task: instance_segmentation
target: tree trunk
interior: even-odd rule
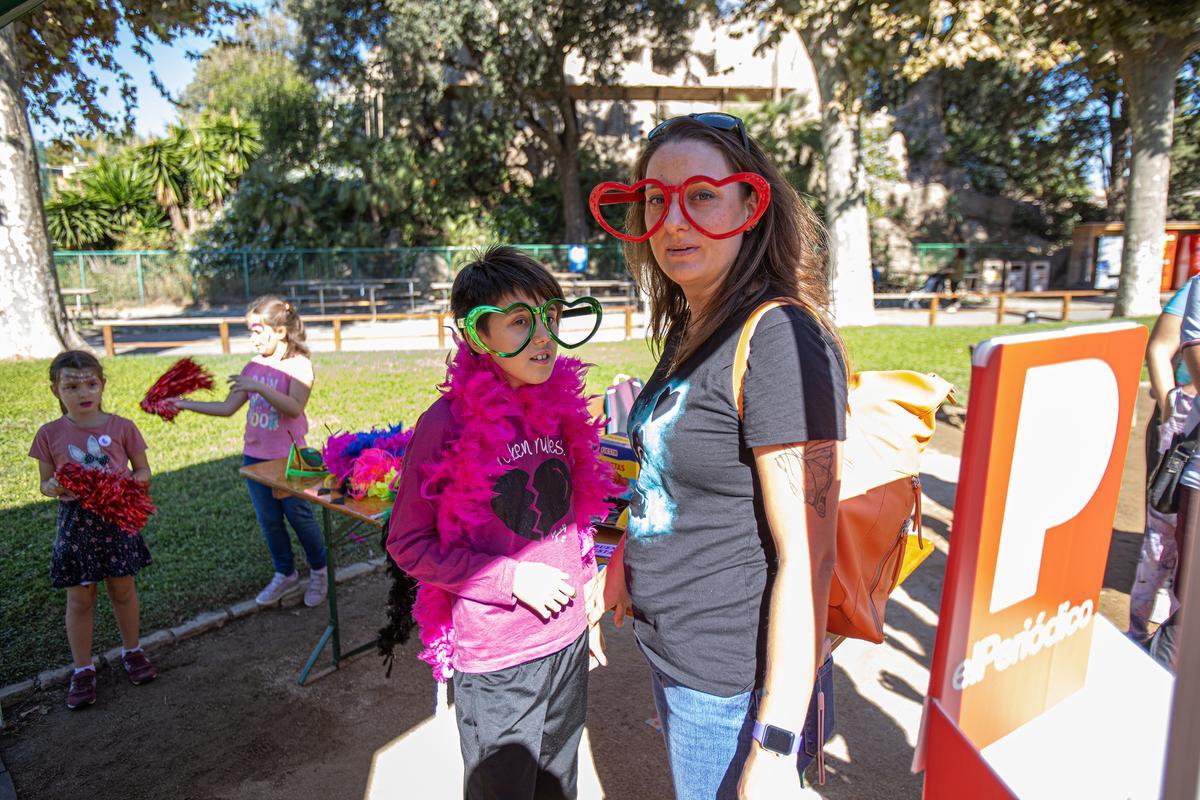
[[[64,348],[87,348],[66,317],[50,249],[33,142],[23,101],[19,69],[16,59],[15,36],[13,26],[0,29],[0,358],[23,357],[51,357]]]
[[[1161,36],[1161,45],[1123,53],[1120,58],[1120,68],[1126,96],[1130,131],[1132,137],[1122,266],[1114,316],[1155,316],[1161,311],[1160,290],[1173,129],[1175,78],[1182,51],[1178,45]]]
[[[870,230],[866,196],[865,171],[860,157],[858,116],[827,105],[822,122],[822,141],[826,165],[826,210],[829,245],[831,310],[838,326],[874,324],[873,287],[871,276]]]
[[[828,259],[831,312],[838,326],[874,324],[873,288],[870,246],[870,227],[867,206],[867,182],[860,149],[859,134],[860,114],[848,105],[852,100],[848,77],[838,51],[839,39],[835,34],[835,26],[829,25],[821,31],[801,32],[817,75],[821,94],[822,118],[822,145],[826,167],[826,225],[828,232]]]
[[[1118,89],[1105,92],[1105,102],[1109,110],[1110,147],[1111,151],[1106,188],[1106,209],[1110,220],[1123,217],[1125,211],[1126,171],[1128,164],[1127,152],[1128,144],[1128,124],[1124,106],[1126,99],[1123,93]]]
[[[903,134],[909,156],[907,179],[911,182],[929,183],[934,182],[948,183],[946,157],[949,147],[945,136],[943,74],[942,69],[936,69],[921,77],[909,86],[904,102],[895,115],[896,129]]]
[[[556,154],[557,168],[563,205],[565,244],[582,244],[588,242],[588,224],[582,196],[580,181],[579,154],[580,137],[574,99],[564,97],[560,104],[564,121],[564,129],[560,138],[561,146]]]
[[[176,236],[177,244],[181,247],[188,234],[188,230],[183,218],[181,210],[177,203],[172,203],[167,205],[168,216]]]

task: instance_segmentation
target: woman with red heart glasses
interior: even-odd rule
[[[604,576],[603,598],[590,609],[594,617],[613,607],[618,625],[628,613],[651,672],[677,798],[776,798],[802,795],[802,771],[821,744],[820,723],[831,699],[831,665],[825,662],[825,613],[833,564],[841,442],[844,438],[847,373],[840,337],[825,313],[828,300],[821,225],[735,116],[714,113],[672,118],[652,130],[634,166],[630,183],[603,183],[590,193],[590,210],[605,230],[623,240],[630,273],[650,299],[649,335],[661,359],[630,413],[629,429],[640,463],[626,535]],[[744,379],[735,387],[732,364],[746,365]],[[747,352],[738,346],[744,329],[752,333]],[[784,303],[756,315],[760,306],[773,299]]]

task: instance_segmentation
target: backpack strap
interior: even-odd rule
[[[764,315],[772,309],[789,305],[785,300],[773,299],[762,303],[753,311],[744,324],[737,345],[731,372],[732,384],[732,392],[740,421],[744,416],[744,402],[743,395],[745,375],[748,369],[749,352],[751,340],[757,326]]]

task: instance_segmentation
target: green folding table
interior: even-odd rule
[[[298,676],[298,683],[304,686],[309,679],[316,679],[337,670],[342,661],[376,646],[377,638],[348,650],[342,649],[337,599],[336,566],[336,551],[338,546],[355,537],[355,532],[365,528],[366,539],[373,542],[379,534],[391,506],[390,502],[375,498],[355,499],[335,491],[323,492],[323,478],[290,478],[286,477],[286,457],[241,467],[239,471],[244,477],[270,487],[277,498],[295,496],[321,508],[322,529],[327,549],[328,581],[327,603],[329,618],[327,625]],[[327,646],[331,646],[332,665],[313,675],[312,671],[319,657]]]

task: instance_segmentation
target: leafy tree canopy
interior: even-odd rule
[[[251,8],[230,0],[48,0],[14,21],[24,93],[30,114],[35,119],[62,126],[69,135],[99,130],[132,130],[137,91],[130,73],[117,59],[118,36],[130,36],[132,52],[150,62],[148,48],[156,43],[171,43],[184,34],[199,33],[250,14]],[[114,76],[125,108],[120,120],[102,109],[97,101],[108,89],[84,67]],[[159,90],[167,94],[154,72],[151,76]]]

